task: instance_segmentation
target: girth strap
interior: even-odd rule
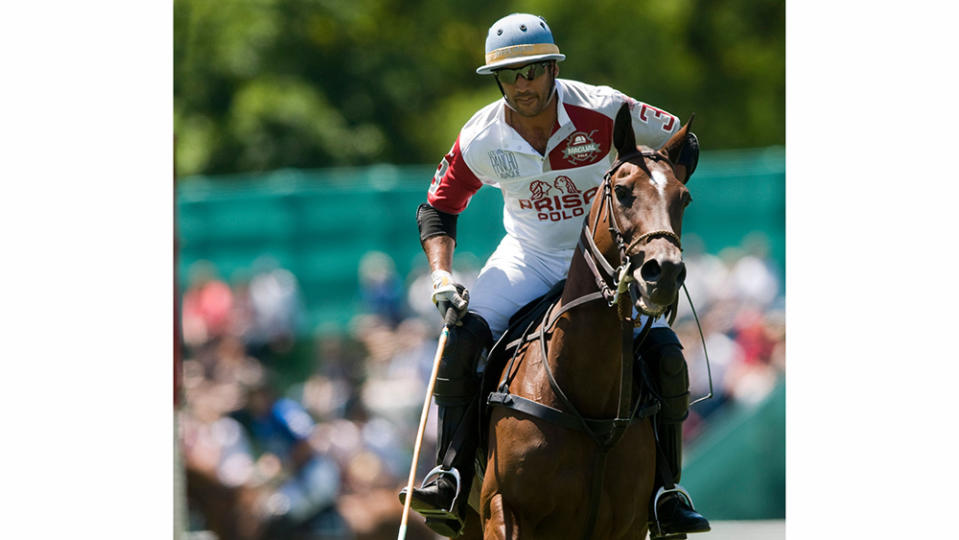
[[[598,515],[598,510],[604,478],[606,461],[608,453],[608,449],[602,449],[594,454],[592,479],[590,493],[590,500],[589,505],[590,511],[584,533],[583,540],[589,540],[592,538],[595,525]]]

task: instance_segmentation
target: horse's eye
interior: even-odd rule
[[[630,206],[633,198],[632,195],[631,190],[623,186],[616,186],[614,189],[617,198],[620,203],[626,206]]]
[[[687,191],[688,192],[684,192],[682,199],[684,207],[688,206],[693,200],[693,199],[689,192]]]

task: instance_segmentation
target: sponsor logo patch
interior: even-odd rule
[[[567,146],[562,149],[564,159],[574,164],[578,163],[594,161],[600,149],[600,144],[592,139],[599,130],[593,130],[588,133],[583,131],[577,131],[570,135],[566,140]]]
[[[520,173],[516,158],[512,152],[497,149],[488,153],[492,167],[497,175],[502,179],[518,177]]]
[[[533,180],[529,186],[531,196],[527,199],[519,199],[519,206],[521,210],[531,210],[535,211],[540,221],[561,221],[576,217],[583,216],[598,188],[592,187],[584,192],[580,190],[568,176],[557,176],[552,184],[543,180]]]
[[[531,192],[530,200],[539,200],[549,195],[551,188],[549,184],[541,180],[536,180],[530,183],[529,188]]]
[[[562,192],[570,194],[580,193],[580,191],[569,177],[565,176],[558,176],[554,182],[554,186]]]

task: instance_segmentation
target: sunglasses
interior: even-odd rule
[[[534,80],[545,72],[550,63],[549,61],[545,61],[526,65],[518,68],[504,68],[494,71],[494,75],[502,82],[510,84],[514,84],[520,75],[529,81]]]

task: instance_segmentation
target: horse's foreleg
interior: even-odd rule
[[[464,525],[464,530],[461,536],[457,537],[457,540],[483,540],[483,532],[481,526],[481,516],[471,507],[467,507]]]
[[[518,521],[514,513],[504,501],[501,493],[497,493],[489,500],[489,517],[484,524],[484,540],[518,540],[520,536]]]

